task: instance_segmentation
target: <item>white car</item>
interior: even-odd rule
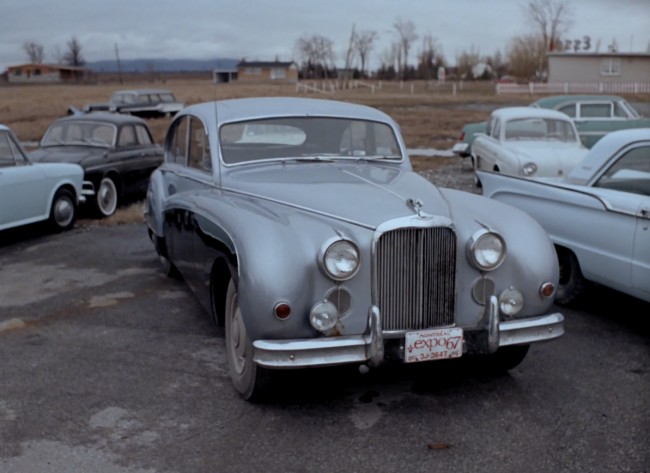
[[[83,201],[82,190],[84,172],[80,165],[63,163],[32,163],[12,131],[4,125],[0,125],[0,230],[11,228],[47,220],[55,230],[68,230],[74,226],[78,204]]]
[[[557,111],[527,107],[507,107],[496,110],[492,113],[485,133],[478,134],[471,147],[471,152],[475,170],[484,170],[528,177],[560,177],[568,174],[582,159],[588,151],[582,144],[574,123],[566,114]]]
[[[588,280],[650,302],[650,128],[613,131],[598,141],[580,164],[565,178],[524,179],[479,171],[484,195],[522,209],[536,219],[548,233],[555,246],[560,265],[560,282],[556,298],[559,303],[571,302],[582,293]]]

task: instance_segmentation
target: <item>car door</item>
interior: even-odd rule
[[[617,107],[612,101],[606,100],[599,101],[595,100],[591,101],[579,102],[576,105],[576,113],[574,118],[574,122],[579,132],[581,140],[586,147],[590,148],[601,138],[606,134],[612,131],[625,127],[627,117],[624,111]]]
[[[145,192],[149,177],[153,170],[162,163],[162,150],[151,142],[150,135],[143,125],[135,124],[125,124],[120,127],[116,147],[110,158],[109,166],[113,167],[119,172],[125,194],[137,192]]]
[[[594,187],[610,189],[621,191],[617,206],[623,209],[627,207],[630,221],[632,221],[630,254],[631,267],[630,272],[630,284],[634,291],[650,296],[650,143],[634,143],[621,151],[619,156],[602,174],[594,184]]]
[[[646,196],[642,201],[638,213],[638,221],[635,234],[634,251],[633,258],[634,262],[632,270],[632,283],[634,288],[646,294],[646,300],[650,300],[650,197]]]
[[[38,220],[45,217],[48,213],[46,195],[48,188],[44,174],[39,166],[31,164],[24,155],[9,133],[0,132],[0,228],[6,228]]]

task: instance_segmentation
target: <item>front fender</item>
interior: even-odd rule
[[[324,299],[328,293],[340,285],[346,287],[353,296],[351,314],[346,320],[341,332],[361,334],[367,327],[367,312],[370,305],[370,247],[372,236],[371,230],[268,202],[252,201],[246,197],[221,195],[217,198],[201,195],[196,197],[191,206],[195,211],[195,218],[201,233],[227,247],[236,255],[241,309],[247,328],[253,340],[265,338],[284,339],[312,337],[317,334],[308,321],[309,312],[315,303]],[[331,280],[320,269],[318,255],[325,242],[336,237],[345,237],[357,243],[362,254],[362,264],[360,270],[352,279],[341,284]],[[280,302],[288,303],[292,309],[292,316],[282,322],[274,316],[273,309]]]

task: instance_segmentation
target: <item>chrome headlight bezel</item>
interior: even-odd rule
[[[506,255],[506,244],[504,239],[496,232],[485,229],[480,229],[472,235],[467,244],[467,256],[468,260],[472,266],[481,271],[492,271],[498,268],[504,262]]]
[[[538,168],[536,164],[532,162],[528,162],[522,166],[522,174],[525,176],[531,176],[535,174],[536,173]]]
[[[353,242],[347,239],[341,238],[334,238],[325,242],[321,248],[318,259],[321,269],[326,276],[335,281],[345,281],[350,279],[356,275],[360,267],[360,252],[358,246]]]

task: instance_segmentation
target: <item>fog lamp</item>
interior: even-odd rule
[[[335,326],[338,320],[339,315],[335,305],[331,302],[327,301],[322,301],[315,304],[311,310],[310,315],[310,324],[317,330],[323,332],[329,330]]]
[[[499,297],[499,304],[500,310],[505,316],[511,317],[515,315],[521,311],[523,307],[524,302],[524,298],[522,294],[517,290],[511,287],[503,291]]]

